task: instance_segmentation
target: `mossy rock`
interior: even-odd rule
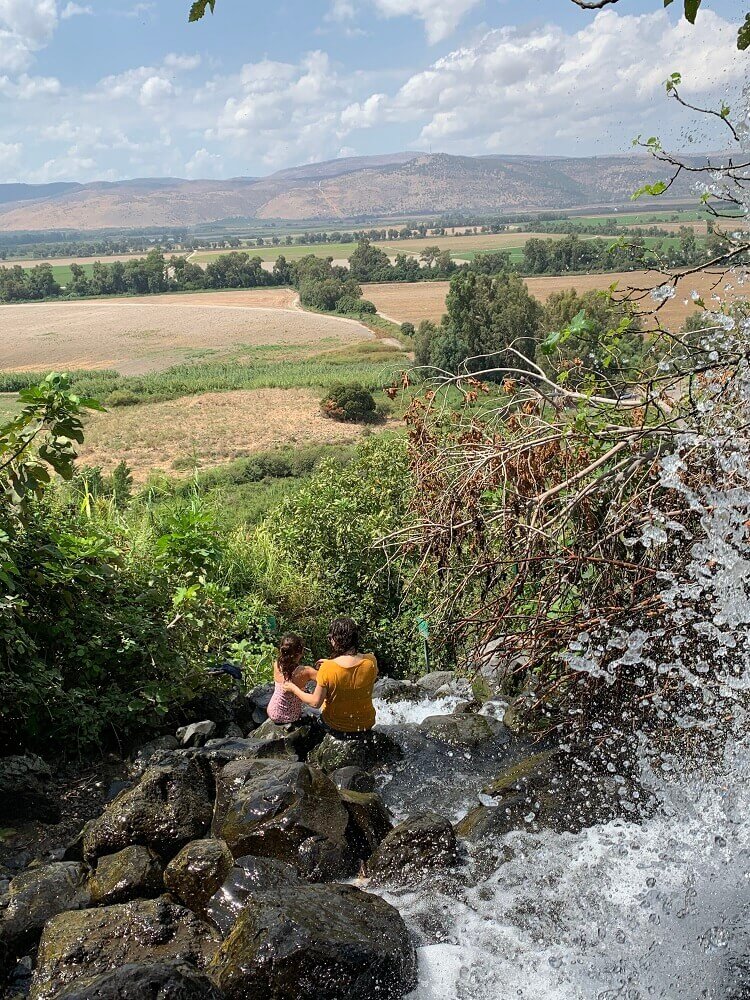
[[[167,888],[195,913],[203,914],[208,902],[224,882],[232,868],[234,863],[232,855],[226,843],[222,840],[209,838],[188,843],[168,865],[164,874],[164,882]]]
[[[138,898],[149,898],[157,896],[163,891],[162,866],[158,856],[149,848],[139,845],[132,845],[115,854],[102,856],[98,860],[96,869],[89,882],[92,904],[97,905],[110,905]]]

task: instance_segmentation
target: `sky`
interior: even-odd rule
[[[281,168],[344,156],[412,150],[474,155],[507,154],[587,155],[628,152],[635,134],[659,134],[681,148],[722,148],[721,133],[694,123],[696,118],[667,99],[662,82],[673,71],[682,72],[684,96],[697,105],[736,104],[750,63],[750,54],[736,53],[734,35],[747,5],[739,0],[704,0],[695,28],[681,19],[681,0],[664,10],[661,0],[624,0],[599,12],[584,11],[567,0],[219,0],[215,14],[196,24],[187,24],[188,0],[0,0],[0,182],[88,181],[161,176],[216,178],[265,175]]]

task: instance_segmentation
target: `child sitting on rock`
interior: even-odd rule
[[[274,692],[267,708],[268,717],[275,723],[282,725],[299,722],[302,712],[302,704],[298,697],[286,690],[286,685],[293,682],[303,688],[312,680],[316,680],[317,672],[314,668],[301,665],[304,652],[304,643],[301,637],[295,634],[289,634],[282,637],[274,667]]]
[[[329,733],[340,738],[349,738],[355,735],[369,732],[375,724],[376,714],[373,702],[373,688],[378,675],[377,661],[373,653],[358,653],[359,631],[355,622],[349,618],[338,618],[331,623],[328,639],[334,657],[318,661],[317,685],[313,694],[307,694],[292,679],[284,684],[284,691],[312,708],[322,708],[322,720]]]

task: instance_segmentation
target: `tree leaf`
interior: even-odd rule
[[[748,13],[743,24],[738,31],[737,46],[739,50],[744,51],[750,47],[750,13]]]
[[[685,16],[689,23],[694,24],[701,4],[701,0],[685,0],[684,8]]]
[[[203,18],[206,14],[206,10],[210,8],[212,15],[214,12],[216,0],[195,0],[190,9],[189,18],[189,22],[194,22]]]

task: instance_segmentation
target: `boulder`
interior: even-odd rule
[[[209,900],[223,884],[234,864],[231,852],[224,840],[210,839],[192,841],[186,845],[168,865],[164,873],[164,885],[187,906],[196,913],[203,914]]]
[[[132,845],[115,854],[102,856],[98,859],[96,869],[89,881],[92,904],[98,906],[120,903],[137,898],[149,898],[157,896],[163,891],[162,866],[158,856],[149,848],[139,845]]]
[[[416,681],[416,685],[423,694],[434,697],[439,690],[447,685],[449,685],[455,680],[456,676],[453,671],[434,671],[422,676]]]
[[[331,851],[344,852],[348,846],[345,837],[348,816],[333,782],[319,770],[304,764],[279,761],[238,761],[227,765],[218,777],[213,834],[224,839],[235,858],[247,854],[273,858],[296,865],[303,872],[309,871],[310,859],[308,854],[300,855],[300,848],[309,837],[319,837],[328,842]]]
[[[140,777],[157,757],[161,763],[167,760],[170,752],[179,748],[180,744],[176,737],[169,735],[165,735],[143,745],[132,755],[128,768],[131,777]]]
[[[161,899],[145,901],[139,900],[112,906],[59,914],[47,923],[42,934],[31,990],[31,1000],[50,1000],[66,987],[91,979],[133,962],[142,965],[178,959],[200,968],[204,967],[215,952],[218,941],[216,933],[189,910]]]
[[[490,835],[501,835],[513,829],[538,829],[548,827],[558,832],[577,832],[590,825],[609,821],[619,815],[634,811],[632,786],[623,779],[599,774],[583,761],[554,748],[539,751],[506,768],[482,792],[495,801],[493,805],[486,802],[469,812],[457,826],[459,835],[472,843]]]
[[[91,896],[87,885],[88,867],[78,862],[59,862],[28,869],[15,877],[9,882],[7,903],[0,926],[0,939],[12,953],[18,954],[38,937],[48,920],[65,911],[84,908],[90,905]]]
[[[349,790],[340,791],[341,799],[349,815],[349,823],[347,829],[347,838],[354,854],[359,860],[367,860],[386,836],[393,828],[391,815],[379,795],[372,793],[361,793]]]
[[[192,723],[177,730],[176,737],[182,747],[199,747],[204,745],[208,739],[212,737],[217,727],[215,722],[209,719],[199,722]]]
[[[193,966],[180,960],[143,964],[129,964],[94,977],[79,981],[56,995],[55,1000],[223,1000],[223,995],[213,983]]]
[[[39,821],[45,823],[58,823],[61,816],[59,804],[48,793],[47,786],[51,776],[51,772],[47,764],[38,756],[30,754],[0,757],[0,824],[17,824],[29,821]]]
[[[456,834],[448,820],[432,812],[427,812],[410,818],[389,832],[371,858],[368,867],[371,874],[379,878],[386,878],[397,876],[401,879],[418,880],[425,871],[451,866],[456,863],[458,856]]]
[[[330,885],[280,886],[269,892],[257,894],[241,914],[211,964],[209,972],[229,1000],[369,1000],[396,1000],[413,990],[417,983],[415,949],[399,912],[382,899],[350,886]]]
[[[503,744],[509,742],[510,736],[504,725],[496,720],[472,713],[466,713],[449,716],[431,716],[420,722],[420,730],[428,738],[452,747],[474,750],[489,744]]]
[[[312,750],[322,741],[324,734],[320,726],[313,724],[312,720],[305,723],[297,723],[285,725],[280,725],[269,719],[252,733],[252,741],[263,745],[264,752],[261,756],[268,757],[291,758],[303,761]]]
[[[258,686],[251,691],[248,697],[254,706],[251,715],[252,727],[257,727],[261,725],[268,719],[267,708],[270,702],[274,692],[274,685],[272,684]]]
[[[373,694],[376,699],[386,702],[411,701],[418,701],[426,697],[426,691],[411,681],[394,679],[385,676],[376,682]]]
[[[212,810],[211,791],[204,773],[197,763],[188,759],[178,759],[169,765],[149,767],[136,785],[124,791],[107,807],[102,815],[87,825],[83,835],[83,854],[87,861],[105,854],[114,853],[134,844],[150,847],[164,858],[170,858],[186,843],[202,836],[210,825]]]
[[[238,760],[252,760],[275,759],[297,761],[298,757],[293,751],[272,741],[257,741],[253,738],[242,738],[228,737],[223,739],[211,740],[202,748],[183,751],[187,757],[196,761],[215,778],[227,763]]]
[[[329,774],[342,768],[353,767],[367,770],[402,759],[403,753],[400,746],[383,732],[372,731],[352,738],[340,739],[328,733],[320,744],[308,757],[308,761]]]
[[[247,856],[237,859],[224,882],[207,904],[206,911],[209,920],[217,927],[224,937],[228,935],[239,915],[251,899],[259,893],[272,891],[281,886],[289,887],[300,886],[305,884],[291,865],[265,858]]]
[[[336,770],[330,774],[331,779],[339,790],[348,790],[365,793],[373,792],[375,788],[375,780],[371,773],[357,767],[346,767]]]

